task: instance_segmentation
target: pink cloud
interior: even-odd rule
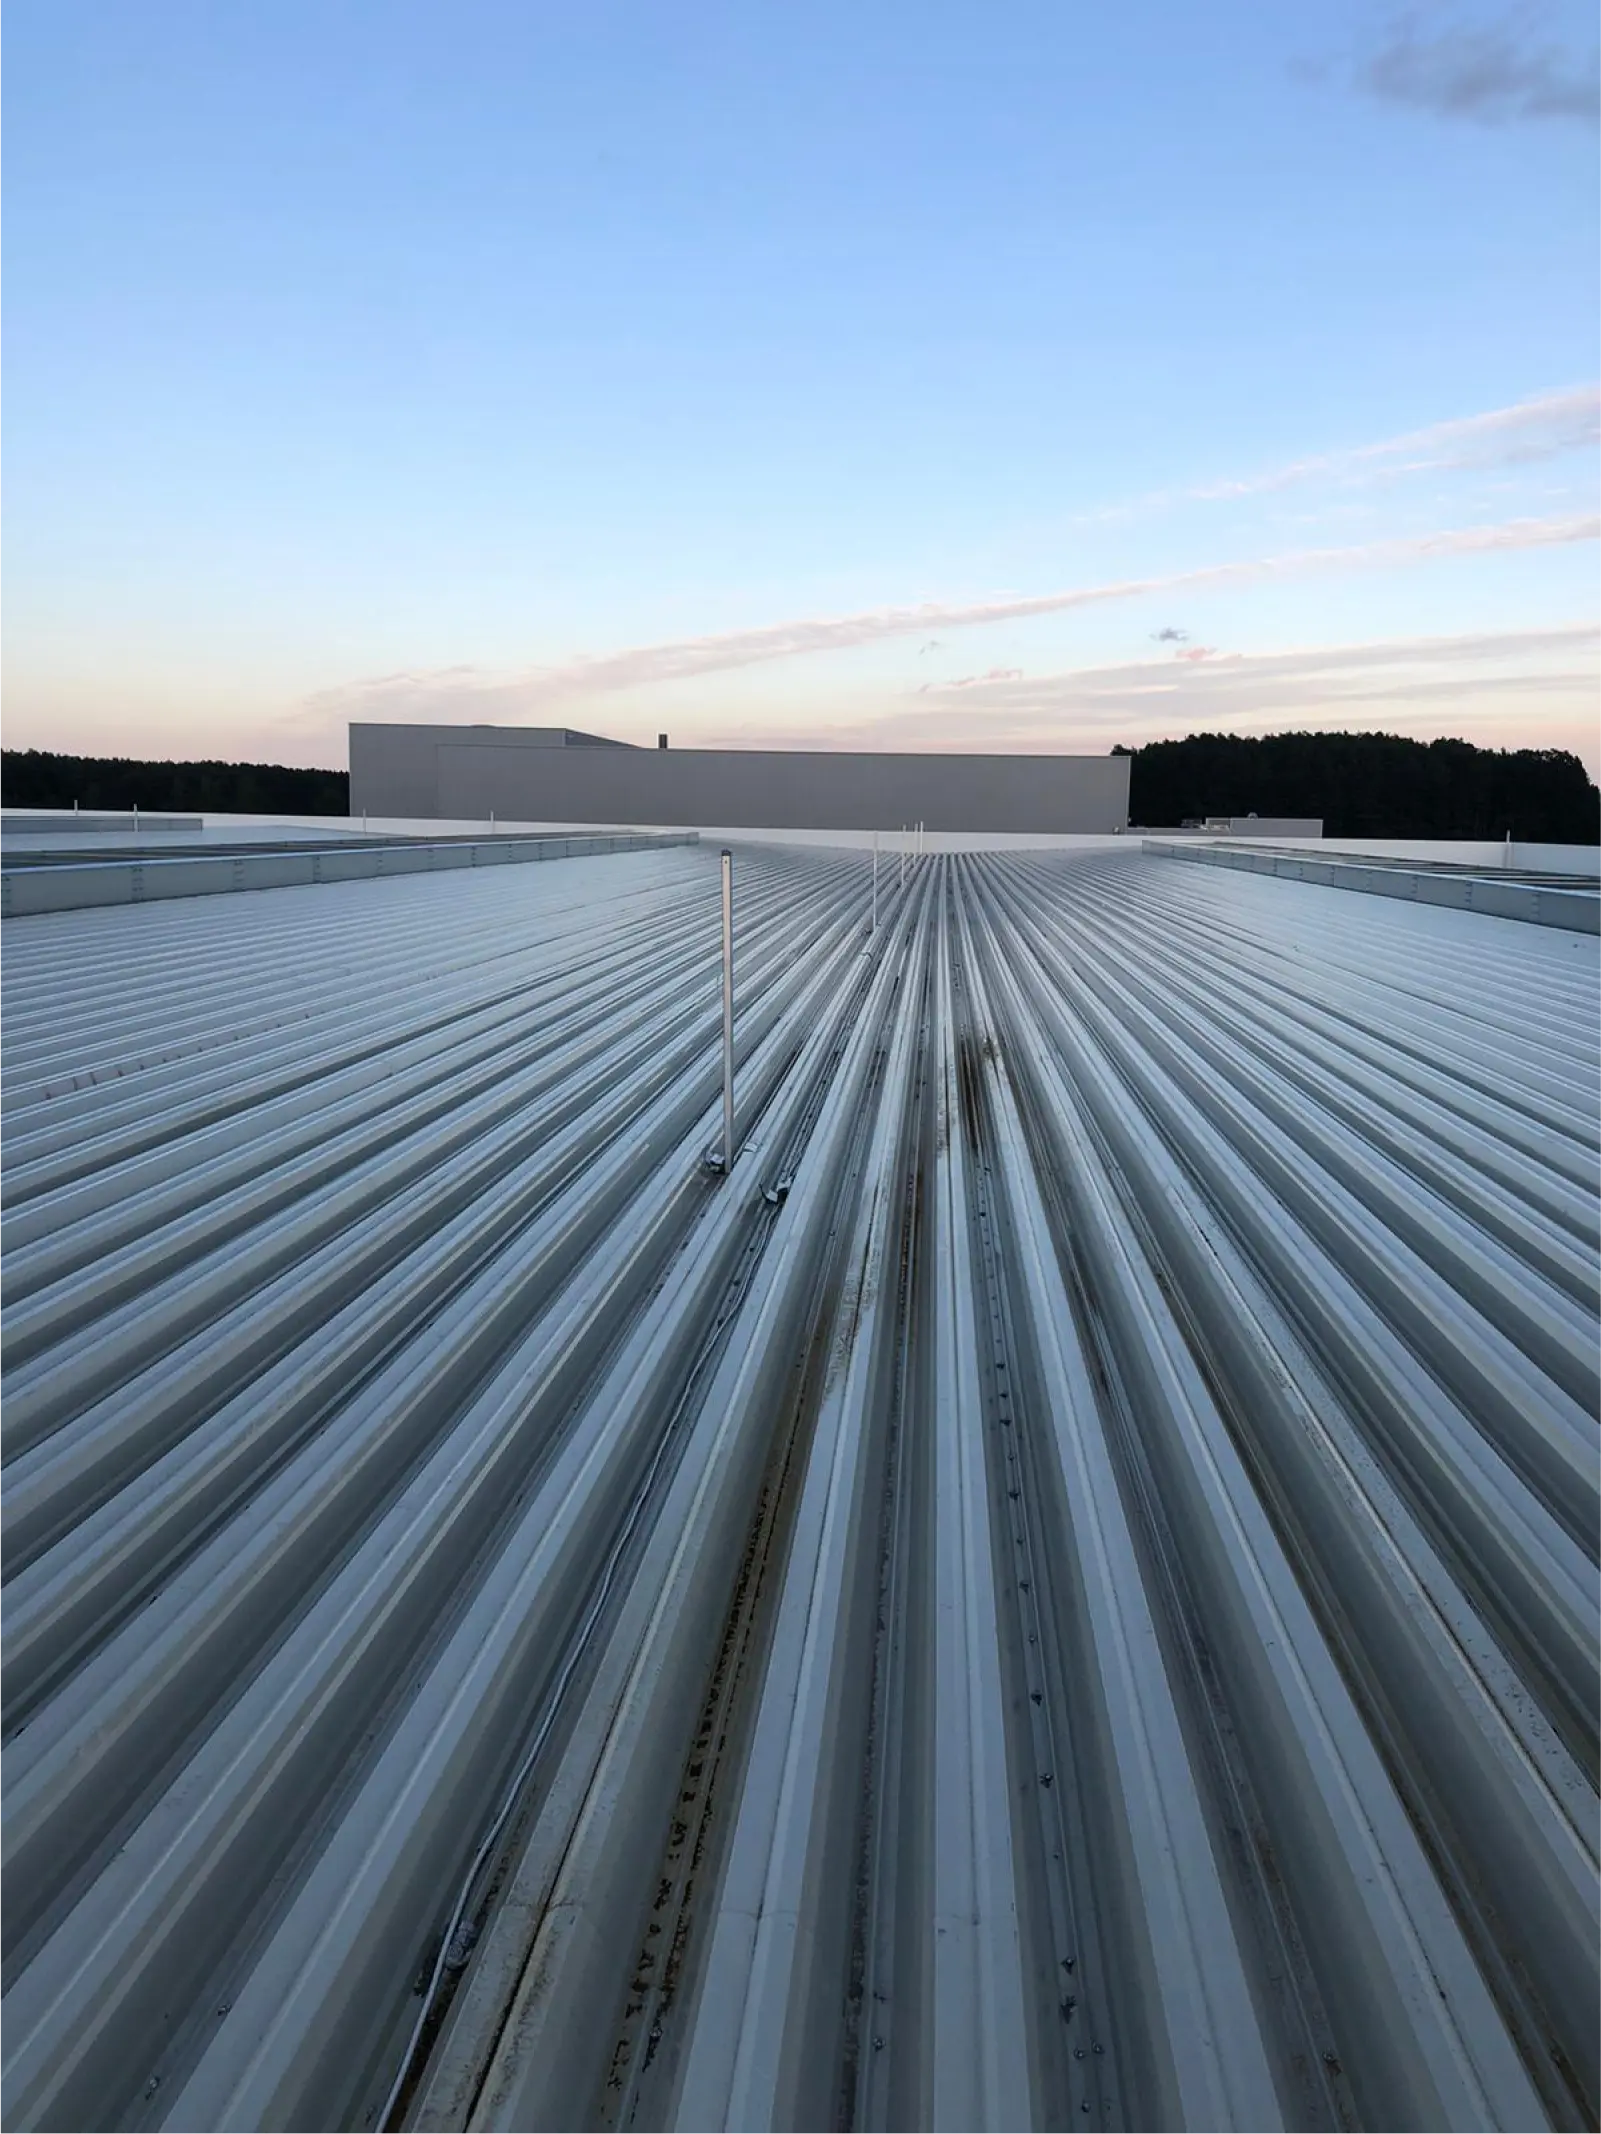
[[[996,667],[982,674],[959,678],[938,686],[949,689],[964,689],[990,683],[1017,680],[1023,678],[1023,670],[1014,668],[1000,668]]]
[[[1254,584],[1323,571],[1383,568],[1440,558],[1515,552],[1593,541],[1601,534],[1601,517],[1588,513],[1550,518],[1522,518],[1336,548],[1313,549],[1219,563],[1166,574],[986,600],[883,608],[839,616],[814,617],[594,654],[519,675],[497,675],[459,668],[389,676],[317,693],[284,721],[285,725],[329,725],[351,719],[481,722],[497,716],[513,722],[602,695],[866,645],[938,626],[950,631],[1052,615],[1184,589]],[[972,676],[960,687],[994,683],[995,676]]]

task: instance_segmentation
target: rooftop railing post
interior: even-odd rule
[[[721,854],[722,926],[722,1001],[723,1169],[725,1177],[730,1176],[734,1158],[734,1074],[733,895],[732,854],[726,847]]]
[[[876,934],[878,890],[879,837],[876,829],[873,833],[872,854],[870,933]]]

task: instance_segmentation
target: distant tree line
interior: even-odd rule
[[[347,772],[216,761],[168,762],[80,757],[43,751],[0,751],[0,801],[8,808],[122,810],[304,815],[348,815],[349,780]]]
[[[1517,842],[1601,844],[1601,796],[1576,755],[1556,750],[1488,750],[1460,740],[1419,741],[1385,734],[1293,733],[1256,738],[1203,734],[1114,753],[1131,755],[1130,822],[1141,827],[1173,826],[1204,816],[1320,816],[1328,836],[1463,839],[1503,838],[1509,830]],[[179,763],[78,757],[34,750],[0,752],[0,801],[8,807],[161,811],[345,816],[350,810],[347,772],[213,761]]]
[[[1493,750],[1451,738],[1428,742],[1379,733],[1290,733],[1254,738],[1207,733],[1153,744],[1131,752],[1130,823],[1143,827],[1171,827],[1200,816],[1320,816],[1327,836],[1438,839],[1500,839],[1510,832],[1516,842],[1601,844],[1601,794],[1576,755],[1559,750]]]

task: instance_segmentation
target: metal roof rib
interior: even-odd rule
[[[1585,2127],[1601,2109],[1597,2046],[1600,997],[1595,933],[1129,848],[923,856],[871,900],[865,852],[753,842],[737,849],[736,1163],[720,1177],[719,883],[714,849],[620,839],[610,852],[7,917],[3,974],[4,2118],[15,2128]]]

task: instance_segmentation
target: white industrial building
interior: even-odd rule
[[[631,825],[874,831],[921,823],[928,832],[1083,834],[1120,832],[1127,826],[1130,759],[1125,756],[1022,755],[636,748],[567,729],[354,723],[349,729],[350,805],[353,815],[401,819]]]

